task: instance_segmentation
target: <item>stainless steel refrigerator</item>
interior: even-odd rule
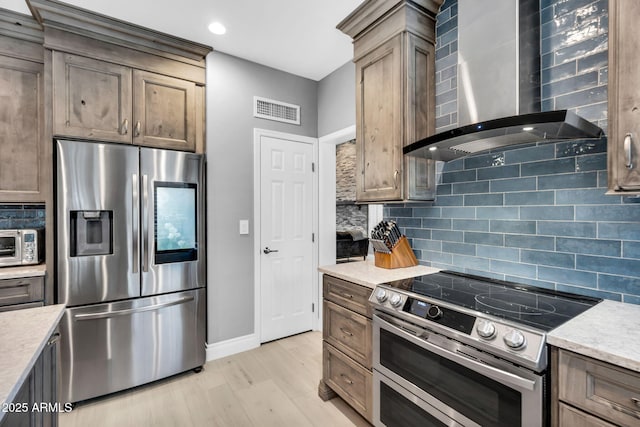
[[[57,301],[68,305],[61,326],[61,401],[76,402],[136,386],[201,366],[205,363],[206,279],[204,212],[204,161],[201,155],[183,152],[95,142],[58,140],[56,144],[56,275]]]

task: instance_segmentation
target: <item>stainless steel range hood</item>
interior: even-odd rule
[[[599,127],[567,110],[540,112],[540,13],[538,0],[493,0],[488,8],[486,3],[475,0],[458,0],[458,16],[457,107],[459,128],[449,129],[406,146],[403,151],[406,156],[445,161],[515,145],[544,141],[548,142],[563,139],[599,138],[604,133]]]
[[[444,161],[449,161],[457,158],[521,144],[540,142],[549,142],[566,139],[600,138],[603,134],[602,129],[590,122],[567,110],[533,113],[496,119],[464,126],[437,134],[404,147],[403,153],[409,156]]]

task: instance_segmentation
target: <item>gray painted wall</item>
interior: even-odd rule
[[[212,52],[207,58],[207,152],[208,290],[208,321],[207,342],[211,344],[254,333],[254,286],[253,265],[254,261],[253,192],[253,135],[254,127],[313,137],[317,137],[318,121],[317,82],[270,68],[219,52]],[[293,125],[253,117],[253,99],[256,95],[301,106],[301,126]],[[238,231],[239,219],[250,219],[250,235],[240,235]]]
[[[345,64],[318,82],[318,136],[324,136],[345,128],[355,125],[355,64],[351,61]]]

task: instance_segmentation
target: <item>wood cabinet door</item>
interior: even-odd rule
[[[361,201],[378,201],[401,200],[403,195],[402,164],[403,156],[402,149],[403,145],[402,60],[402,34],[399,34],[360,59],[356,63],[356,150],[357,154],[356,165],[356,200]]]
[[[431,43],[410,33],[406,33],[407,58],[405,98],[405,132],[403,144],[405,146],[432,135],[435,133],[435,46]],[[415,200],[434,200],[436,191],[435,172],[436,161],[413,157],[405,157],[404,162],[404,195],[406,199]]]
[[[640,34],[636,29],[638,18],[640,18],[640,3],[635,0],[613,0],[609,2],[609,14],[610,26],[609,39],[609,128],[608,132],[609,190],[617,192],[625,192],[640,194],[640,54]]]
[[[55,135],[83,138],[116,142],[131,143],[131,68],[75,55],[53,51],[53,131]]]
[[[4,56],[0,56],[0,142],[1,146],[0,165],[0,202],[44,202],[46,198],[46,189],[45,178],[48,168],[45,158],[45,143],[43,139],[43,107],[43,64]]]
[[[133,143],[139,145],[188,151],[195,151],[196,145],[196,83],[143,71],[134,70],[134,116]]]

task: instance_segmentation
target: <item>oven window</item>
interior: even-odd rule
[[[15,245],[16,237],[0,237],[0,257],[15,257],[16,255],[15,251],[16,251]]]
[[[446,425],[426,412],[421,408],[394,390],[383,382],[380,382],[380,421],[387,427],[446,427]]]
[[[439,356],[403,339],[384,329],[380,329],[380,362],[383,366],[404,378],[451,408],[484,427],[499,426],[517,427],[521,425],[522,407],[520,393],[510,388],[447,359]]]

